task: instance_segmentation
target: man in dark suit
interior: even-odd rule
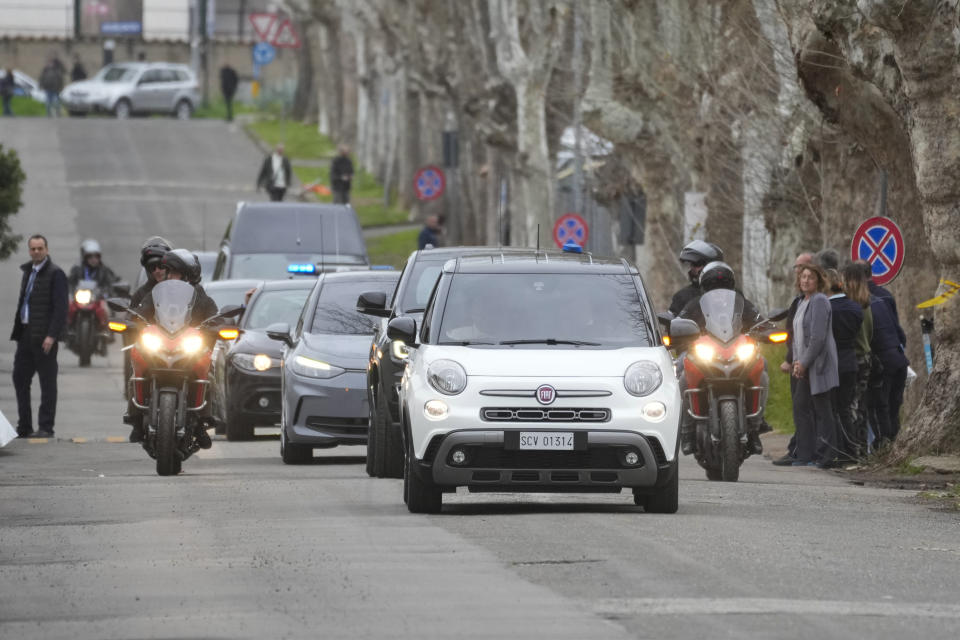
[[[18,419],[17,432],[20,437],[53,437],[57,397],[57,344],[65,327],[68,307],[68,288],[66,275],[49,257],[46,238],[39,234],[29,237],[28,244],[31,260],[20,267],[23,273],[11,339],[17,342],[14,364],[13,378],[18,404]],[[31,387],[34,374],[38,374],[41,390],[41,400],[38,415],[38,430],[34,432],[32,425]]]
[[[233,120],[233,112],[232,103],[238,87],[238,76],[235,70],[228,64],[224,64],[220,70],[220,81],[222,94],[225,102],[227,115],[226,118],[228,122]]]

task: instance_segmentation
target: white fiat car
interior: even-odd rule
[[[446,262],[420,326],[410,317],[395,318],[388,327],[389,337],[412,347],[399,392],[405,455],[404,498],[411,513],[437,513],[442,508],[442,495],[464,485],[472,492],[558,492],[617,493],[629,488],[635,502],[649,512],[674,513],[678,507],[677,450],[681,397],[670,356],[663,344],[657,321],[637,270],[624,261],[599,261],[586,254],[540,254],[519,256],[468,256]]]

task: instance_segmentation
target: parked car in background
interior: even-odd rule
[[[233,220],[229,223],[222,240],[213,279],[248,278],[274,279],[317,275],[322,272],[350,269],[369,269],[369,261],[361,227],[355,211],[346,205],[269,202],[240,202]]]
[[[252,296],[239,324],[240,336],[232,342],[221,341],[221,347],[214,355],[211,382],[213,389],[215,415],[223,425],[228,440],[245,440],[253,437],[255,427],[274,425],[280,421],[280,363],[282,344],[267,337],[265,330],[268,325],[280,322],[293,326],[301,314],[306,299],[315,285],[314,280],[280,280],[262,283]],[[221,283],[237,282],[228,280],[212,283],[212,289]]]
[[[105,112],[114,114],[119,120],[138,114],[171,114],[180,119],[189,119],[200,100],[197,79],[187,65],[162,62],[124,62],[105,66],[92,78],[68,84],[61,93],[61,102],[72,116],[93,112]]]
[[[372,477],[390,477],[401,478],[403,474],[403,451],[401,443],[398,395],[400,382],[409,353],[408,345],[387,338],[388,321],[398,317],[411,317],[419,323],[445,261],[466,255],[485,254],[490,256],[534,254],[534,249],[459,246],[419,250],[411,253],[404,267],[395,291],[392,296],[381,297],[372,292],[358,301],[357,309],[373,317],[379,317],[369,353],[367,369],[367,387],[369,391],[370,429],[367,451],[367,473]],[[551,255],[541,252],[541,256]]]
[[[16,69],[13,70],[15,87],[14,92],[14,96],[18,96],[27,97],[44,104],[46,100],[45,92],[39,86],[38,82],[28,75]],[[0,78],[6,78],[6,67],[0,64]]]
[[[369,411],[367,406],[366,361],[375,323],[375,319],[356,311],[356,301],[361,292],[378,291],[390,296],[400,275],[390,271],[350,272],[321,274],[294,329],[282,321],[267,328],[268,337],[284,342],[281,371],[281,457],[286,464],[309,462],[314,447],[326,448],[344,444],[365,444],[367,440]]]

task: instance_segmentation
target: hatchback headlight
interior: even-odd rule
[[[275,367],[279,367],[279,361],[264,354],[236,354],[232,356],[232,361],[238,368],[249,371],[266,371]]]
[[[462,392],[465,388],[467,381],[467,376],[465,371],[461,365],[455,361],[444,359],[433,361],[427,368],[427,378],[430,385],[439,392],[448,395],[456,395]]]
[[[78,289],[75,293],[75,300],[78,304],[83,305],[89,304],[92,298],[92,294],[91,290],[87,289]]]
[[[345,370],[325,362],[304,356],[299,355],[289,361],[289,365],[296,374],[307,377],[319,378],[326,379],[335,377],[345,372]]]
[[[662,384],[662,375],[659,366],[651,361],[638,361],[629,366],[624,375],[624,385],[627,391],[632,395],[641,397],[646,396],[654,392]]]

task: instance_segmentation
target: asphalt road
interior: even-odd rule
[[[16,441],[0,450],[0,638],[632,638],[960,638],[960,517],[929,509],[907,492],[854,486],[829,471],[772,467],[766,460],[748,459],[738,484],[711,483],[688,459],[681,464],[680,511],[674,515],[645,515],[628,496],[448,495],[440,516],[410,516],[402,503],[400,481],[367,479],[360,447],[323,451],[310,466],[284,466],[275,437],[237,444],[221,440],[186,462],[181,476],[161,479],[140,446],[107,441],[124,437],[119,359],[115,351],[84,371],[63,351],[56,441]],[[212,122],[88,120],[53,122],[39,120],[0,124],[0,142],[20,148],[30,178],[18,230],[48,232],[54,256],[69,256],[83,235],[96,235],[121,271],[136,266],[129,247],[154,231],[186,245],[202,226],[194,211],[206,211],[212,228],[230,217],[260,157],[244,135]],[[0,345],[0,409],[11,418],[17,413],[9,375],[12,342]],[[13,316],[15,268],[22,257],[1,264],[0,297],[5,315]],[[100,184],[109,170],[140,186]],[[111,153],[91,153],[100,144]]]

